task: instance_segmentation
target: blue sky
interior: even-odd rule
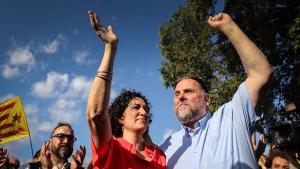
[[[1,82],[0,101],[19,95],[24,105],[32,137],[34,151],[40,148],[41,144],[48,139],[51,130],[58,121],[66,121],[72,124],[78,139],[75,145],[75,149],[84,144],[88,150],[85,162],[90,161],[90,138],[87,123],[85,119],[87,95],[91,81],[94,77],[103,53],[103,44],[96,36],[89,24],[87,12],[90,9],[96,12],[104,25],[111,24],[119,38],[119,45],[114,72],[112,90],[112,97],[116,97],[122,88],[137,89],[146,95],[152,104],[153,122],[150,128],[150,133],[154,142],[158,144],[163,141],[164,136],[179,129],[180,127],[173,112],[173,98],[172,89],[166,89],[163,85],[162,77],[159,72],[160,63],[163,57],[158,47],[159,37],[159,30],[161,23],[169,21],[175,10],[186,2],[182,0],[130,0],[126,1],[116,0],[107,1],[99,0],[87,1],[71,0],[37,1],[29,0],[25,1],[7,0],[0,2],[0,18],[1,22],[0,41],[0,78]],[[16,156],[23,162],[31,159],[31,151],[28,137],[2,145],[8,148],[10,155]]]

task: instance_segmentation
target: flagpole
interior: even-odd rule
[[[34,155],[33,154],[33,147],[32,143],[30,130],[29,127],[27,120],[26,114],[24,110],[25,119],[28,130],[30,143],[31,149],[32,159]],[[22,105],[22,102],[21,103]]]
[[[31,137],[30,131],[28,126],[29,135],[29,138],[31,147],[31,151],[32,157],[32,159],[34,155],[33,154],[33,149]],[[27,124],[27,119],[26,122]]]
[[[24,109],[23,109],[25,118],[26,124],[28,130],[30,143],[31,149],[31,151],[32,159],[34,155],[33,154],[33,148],[32,144],[31,135],[29,127],[27,120],[26,114]],[[21,99],[20,98],[20,102],[23,108],[23,106]],[[19,98],[21,97],[19,96],[18,96]]]

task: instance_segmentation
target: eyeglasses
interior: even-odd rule
[[[55,137],[59,139],[61,141],[62,141],[66,138],[71,141],[74,142],[77,140],[76,137],[72,136],[74,135],[68,135],[63,133],[59,133],[57,134],[52,136],[51,138]]]

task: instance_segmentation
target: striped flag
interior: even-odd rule
[[[24,110],[19,96],[18,96],[4,102],[0,104],[0,144],[1,144],[17,139],[24,137],[29,135],[29,131]]]

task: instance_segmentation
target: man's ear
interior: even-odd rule
[[[209,94],[207,93],[205,93],[205,97],[206,105],[209,106],[211,102],[211,98]]]

